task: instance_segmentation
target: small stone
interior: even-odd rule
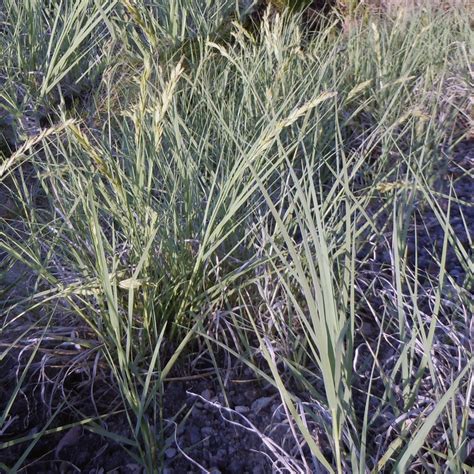
[[[204,427],[200,429],[203,436],[207,437],[208,436],[212,436],[214,433],[214,429],[210,427]]]
[[[229,466],[229,472],[243,472],[244,468],[244,462],[240,459],[237,457],[235,457],[231,462]]]
[[[264,409],[272,403],[273,397],[261,397],[253,402],[251,406],[251,410],[255,413],[259,413],[260,411]]]
[[[213,467],[209,470],[210,474],[221,474],[221,472],[218,468],[214,467]]]
[[[236,406],[241,405],[243,405],[252,399],[248,399],[242,394],[237,394],[232,397],[232,401]]]
[[[191,444],[195,444],[201,441],[201,437],[200,430],[195,426],[191,426],[188,431],[189,437]]]
[[[136,474],[140,474],[142,471],[142,469],[140,465],[132,463],[130,463],[125,466],[125,469],[127,473]],[[172,474],[172,472],[167,473],[170,474]],[[164,471],[163,471],[163,474],[166,472]]]
[[[202,397],[206,400],[210,401],[212,399],[213,395],[212,391],[208,389],[207,389],[202,392],[201,393],[201,397]]]
[[[246,406],[240,405],[239,405],[235,407],[235,411],[239,413],[244,414],[248,413],[250,410],[250,408]]]
[[[171,459],[175,457],[177,453],[177,450],[174,448],[167,448],[169,449],[165,450],[165,454],[166,458]]]
[[[224,449],[222,448],[218,450],[215,456],[218,460],[226,460],[227,456],[227,451]]]

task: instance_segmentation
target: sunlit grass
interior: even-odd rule
[[[469,297],[446,271],[447,247],[454,248],[467,276],[472,275],[470,255],[449,224],[450,209],[442,208],[432,187],[443,153],[463,137],[454,116],[464,113],[468,99],[462,86],[444,97],[452,70],[468,75],[469,19],[460,11],[421,11],[419,15],[366,18],[344,33],[336,16],[325,19],[318,34],[307,34],[300,17],[266,12],[258,31],[247,31],[236,21],[224,38],[212,34],[229,18],[238,19],[245,9],[234,14],[235,2],[176,1],[150,6],[144,2],[60,2],[47,20],[41,2],[5,2],[9,9],[0,45],[8,54],[1,74],[9,78],[5,101],[19,80],[33,104],[45,104],[53,110],[49,124],[0,160],[0,184],[7,188],[16,205],[0,221],[0,250],[4,252],[3,275],[20,263],[28,268],[26,294],[9,287],[2,293],[1,360],[16,357],[19,346],[28,354],[5,407],[0,410],[0,431],[8,433],[14,403],[45,340],[72,344],[94,366],[104,362],[116,385],[113,407],[93,408],[65,399],[47,418],[41,436],[68,429],[71,425],[50,427],[64,408],[75,414],[78,424],[121,443],[150,473],[161,470],[164,450],[172,443],[171,422],[162,416],[167,377],[195,345],[203,342],[211,358],[225,350],[266,378],[279,392],[299,454],[290,462],[274,455],[274,466],[302,472],[399,472],[439,465],[459,473],[466,468],[469,411],[463,402],[469,399],[473,357],[468,346],[460,348],[456,359],[436,355],[442,345],[448,355],[468,326]],[[410,262],[406,235],[421,208],[432,209],[445,234],[435,281],[426,279],[425,270]],[[62,91],[69,80],[79,85],[90,76],[98,78],[82,104],[66,105]],[[118,414],[128,421],[128,438],[106,430],[103,420]],[[390,254],[390,261],[374,270],[369,247]],[[40,435],[0,443],[4,453],[21,441],[32,450]],[[63,336],[58,324],[77,329],[77,336]],[[214,321],[217,313],[225,315],[225,324]],[[181,46],[192,38],[192,50]],[[29,451],[14,466],[21,467]]]

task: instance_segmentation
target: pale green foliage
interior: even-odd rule
[[[423,14],[357,24],[348,34],[342,34],[335,18],[328,19],[317,36],[306,38],[298,17],[265,14],[259,36],[233,24],[233,43],[214,41],[207,36],[233,11],[234,1],[107,2],[60,2],[46,42],[41,3],[8,1],[29,38],[7,29],[12,43],[4,73],[26,80],[33,69],[42,71],[36,99],[43,99],[71,75],[79,84],[87,74],[98,74],[87,104],[69,110],[58,100],[55,124],[29,140],[1,163],[0,183],[9,183],[19,207],[13,220],[0,218],[0,249],[8,255],[7,265],[23,261],[34,278],[31,297],[22,299],[11,294],[5,304],[0,336],[13,338],[0,357],[4,358],[37,327],[17,329],[16,324],[40,308],[49,316],[36,323],[46,335],[55,333],[54,306],[86,326],[95,342],[75,341],[82,351],[94,350],[112,372],[131,431],[128,439],[106,431],[101,422],[107,413],[80,419],[77,423],[122,443],[149,472],[157,472],[172,438],[161,409],[167,378],[195,341],[204,341],[212,360],[217,349],[227,351],[277,387],[298,443],[308,445],[312,458],[300,456],[290,461],[295,472],[407,472],[417,463],[436,463],[461,473],[467,453],[467,410],[458,403],[469,396],[472,356],[467,347],[460,348],[457,361],[443,368],[452,378],[447,382],[437,371],[434,347],[442,341],[436,331],[446,308],[450,308],[453,326],[459,333],[466,329],[462,314],[468,304],[464,290],[449,281],[451,297],[446,289],[445,252],[439,262],[439,279],[424,294],[436,303],[429,317],[419,309],[419,282],[405,261],[406,229],[416,206],[432,207],[446,232],[445,245],[456,248],[468,270],[470,262],[430,188],[440,145],[450,145],[454,111],[443,102],[443,88],[452,67],[468,70],[464,52],[469,36],[469,22],[462,13]],[[391,272],[371,275],[360,252],[369,243],[381,243],[385,237],[394,253]],[[177,54],[162,63],[165,48],[182,44],[192,35],[196,45],[185,64]],[[369,341],[361,341],[360,323],[368,317],[379,332]],[[433,386],[427,408],[419,410],[418,395],[429,378]],[[0,430],[22,385],[22,376],[8,406],[0,410]],[[381,348],[388,338],[396,361],[388,367]],[[376,435],[382,414],[390,421],[390,435]],[[434,426],[444,435],[444,445],[434,446],[429,436]],[[379,309],[372,306],[380,282],[386,284]],[[29,52],[20,61],[14,51],[21,47]],[[28,167],[34,175],[34,191],[25,171]],[[39,434],[19,441],[36,443]],[[455,337],[445,336],[444,343],[454,345]],[[9,449],[16,441],[0,444],[0,449]],[[280,468],[287,459],[272,459]],[[380,214],[385,213],[387,221],[380,227]],[[55,432],[46,425],[40,435]]]

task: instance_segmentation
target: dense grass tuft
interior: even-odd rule
[[[452,187],[437,188],[446,159],[468,133],[471,35],[468,14],[462,8],[439,11],[425,9],[382,16],[365,12],[344,29],[339,12],[320,20],[317,32],[305,27],[306,16],[268,10],[249,27],[247,6],[233,1],[174,0],[169,2],[117,1],[44,2],[4,0],[0,28],[0,132],[4,137],[0,160],[0,322],[0,363],[11,365],[14,383],[0,397],[0,467],[16,470],[23,466],[41,438],[79,425],[124,444],[130,455],[150,472],[159,471],[172,440],[162,409],[167,381],[192,351],[204,351],[217,369],[219,356],[227,353],[273,385],[281,398],[293,438],[300,448],[291,460],[274,455],[274,467],[296,472],[461,472],[468,469],[469,399],[472,388],[472,347],[467,342],[473,262],[467,245],[450,224],[450,214],[461,208]],[[40,432],[21,436],[14,416],[22,392],[34,393],[32,374],[51,370],[51,379],[43,379],[42,392],[52,389]],[[67,370],[58,370],[53,353],[70,346],[75,348],[61,364],[70,368],[83,363],[90,377],[82,386],[93,387],[99,372],[111,376],[114,389],[101,387],[99,401],[88,388],[88,401],[59,392]],[[427,249],[434,254],[429,269],[417,258],[425,241],[414,247],[410,237],[425,213],[435,216],[442,242]],[[107,430],[105,421],[114,415],[128,420],[127,436]],[[458,257],[460,277],[450,273],[446,262],[451,252]],[[20,443],[27,448],[15,461],[11,455]],[[225,35],[215,34],[225,24]]]

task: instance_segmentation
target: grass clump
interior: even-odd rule
[[[325,18],[317,34],[307,34],[299,16],[266,12],[257,31],[244,28],[234,2],[175,2],[88,2],[70,3],[8,2],[0,44],[8,59],[0,73],[6,80],[1,104],[12,102],[17,82],[24,85],[33,104],[45,104],[50,112],[35,135],[18,139],[0,161],[1,192],[13,203],[0,217],[0,249],[2,253],[2,363],[16,365],[14,390],[2,395],[0,452],[12,453],[21,442],[29,447],[18,460],[5,455],[4,469],[20,469],[40,439],[79,426],[123,444],[132,458],[150,473],[163,469],[165,452],[173,443],[172,423],[163,413],[169,378],[186,371],[182,362],[197,350],[206,355],[224,391],[218,358],[228,353],[275,387],[286,414],[288,431],[296,447],[289,457],[276,450],[270,457],[274,468],[297,472],[406,472],[410,470],[468,470],[468,408],[472,362],[471,347],[459,343],[468,329],[469,287],[473,270],[468,247],[450,225],[450,212],[459,203],[451,190],[444,208],[435,188],[444,156],[464,137],[454,118],[469,100],[460,86],[453,102],[443,100],[452,70],[468,72],[469,21],[462,11],[402,13],[394,17],[369,17],[344,33],[336,16]],[[50,371],[42,386],[49,412],[39,433],[21,437],[13,415],[22,391],[34,390],[30,373]],[[421,263],[409,237],[423,209],[434,215],[443,239],[429,271]],[[91,370],[71,391],[59,390],[70,372],[53,369],[55,358],[38,356],[72,345],[75,349],[64,364],[74,369],[81,360]],[[78,86],[93,77],[92,85],[73,102],[63,100],[67,81]],[[229,14],[234,18],[228,42],[212,36]],[[127,423],[126,436],[107,429],[107,419],[119,416]],[[454,278],[446,265],[450,250],[458,257],[463,278]],[[92,389],[100,378],[98,372],[112,376],[113,388]],[[192,55],[176,46],[193,40]],[[32,71],[41,82],[30,84]]]

